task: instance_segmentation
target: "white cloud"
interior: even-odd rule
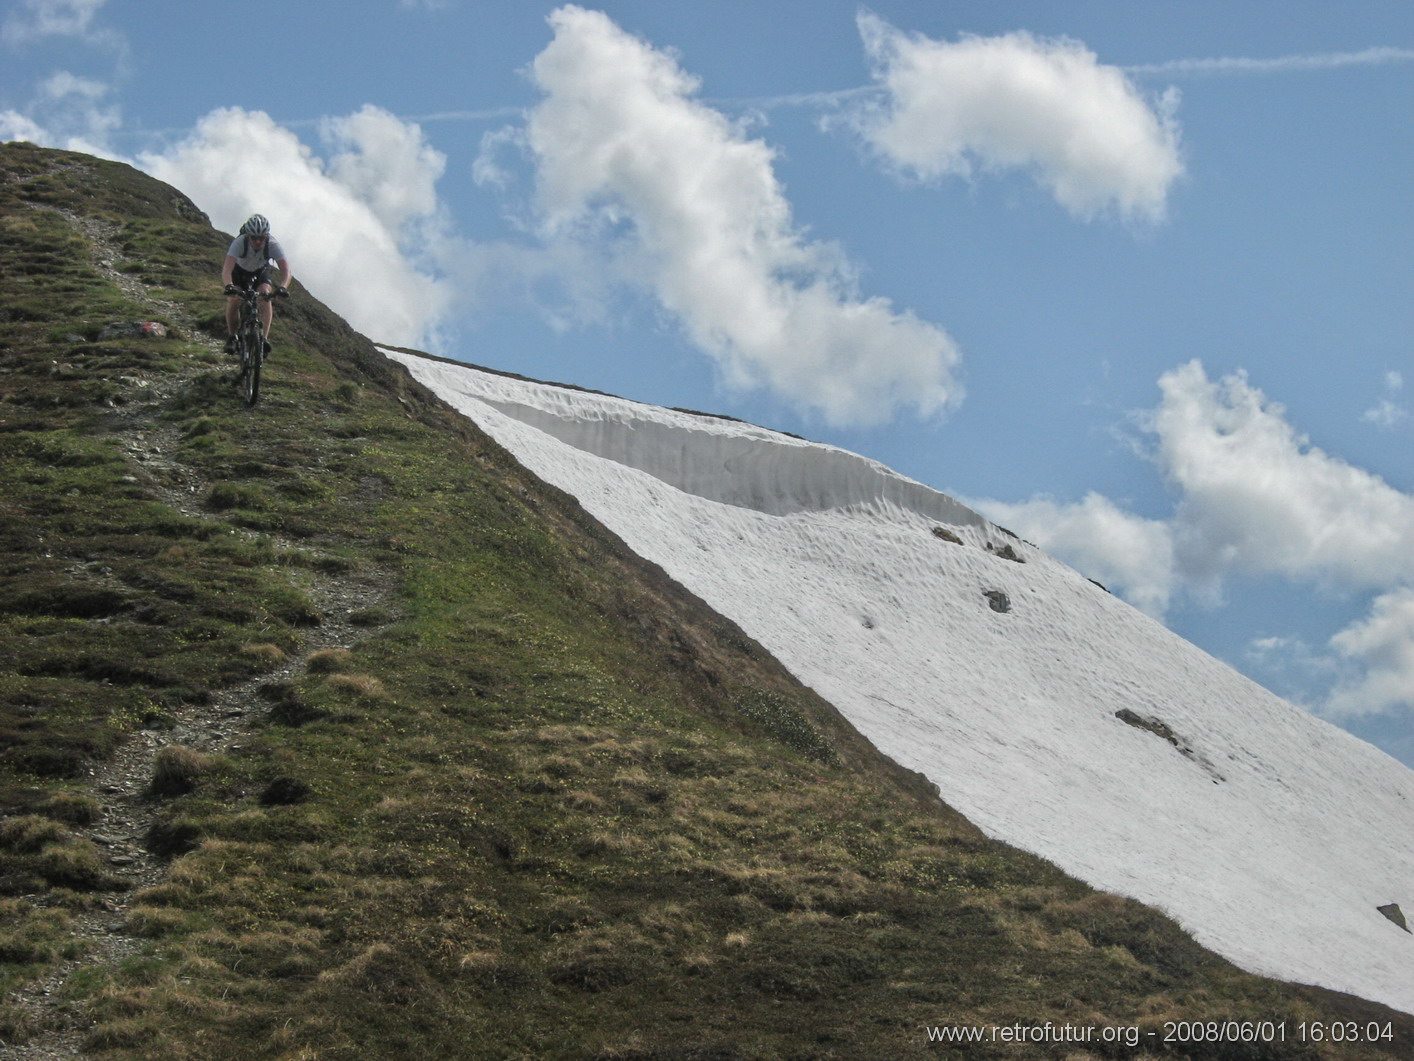
[[[442,284],[413,261],[434,251],[416,225],[433,215],[437,204],[431,189],[445,161],[422,144],[419,131],[372,107],[358,113],[326,124],[327,135],[342,149],[328,167],[290,131],[275,124],[266,114],[233,108],[214,111],[201,120],[190,137],[164,153],[141,155],[137,164],[158,178],[182,189],[210,215],[217,226],[233,233],[251,212],[267,214],[301,281],[362,332],[379,341],[402,345],[424,345],[447,303]]]
[[[1152,459],[1176,493],[1175,510],[1167,520],[1143,519],[1094,494],[1070,506],[1042,498],[1018,504],[978,502],[977,507],[1088,574],[1111,584],[1135,605],[1160,616],[1179,594],[1216,601],[1226,579],[1275,577],[1356,598],[1371,596],[1368,615],[1330,638],[1325,651],[1296,638],[1272,634],[1252,643],[1249,657],[1258,667],[1305,685],[1314,709],[1337,718],[1414,707],[1414,497],[1312,445],[1288,423],[1283,407],[1270,401],[1239,372],[1214,382],[1196,360],[1165,374],[1159,381],[1163,400],[1143,421],[1154,440]],[[1397,376],[1386,380],[1393,390],[1403,382]]]
[[[1383,480],[1311,445],[1287,423],[1282,407],[1270,402],[1239,373],[1213,383],[1196,360],[1164,375],[1159,382],[1164,397],[1149,426],[1159,440],[1155,459],[1182,496],[1175,519],[1180,568],[1185,578],[1200,581],[1233,572],[1255,575],[1276,575],[1361,590],[1380,589],[1414,577],[1414,499],[1387,485]]]
[[[127,48],[126,37],[112,29],[97,27],[94,20],[107,0],[24,0],[11,8],[0,28],[0,40],[13,49],[50,41],[64,50],[67,60],[77,60],[75,44],[100,48],[116,59],[109,80],[96,80],[61,68],[38,84],[35,95],[23,110],[0,110],[0,140],[20,140],[112,158],[119,157],[110,146],[110,137],[121,125],[121,108],[112,100],[113,84],[123,81]]]
[[[25,141],[112,158],[116,157],[109,147],[109,137],[121,124],[121,108],[107,100],[112,88],[105,83],[75,75],[67,71],[58,71],[41,83],[26,112],[7,110],[0,113],[0,139]]]
[[[1364,412],[1361,417],[1362,421],[1374,424],[1382,428],[1391,428],[1408,418],[1409,414],[1408,409],[1386,398],[1380,400],[1377,405]]]
[[[1323,709],[1329,716],[1345,718],[1382,712],[1394,708],[1414,708],[1414,587],[1404,587],[1376,597],[1367,619],[1349,627],[1332,638],[1331,645],[1343,658],[1359,664],[1359,677],[1341,684],[1333,692]]]
[[[1386,372],[1384,387],[1384,395],[1374,407],[1362,413],[1361,420],[1383,428],[1391,428],[1408,418],[1409,414],[1408,409],[1395,400],[1403,389],[1403,375],[1397,371]]]
[[[108,86],[95,80],[78,76],[66,71],[58,71],[41,84],[39,96],[41,100],[48,102],[61,102],[75,99],[85,101],[90,105],[95,105],[110,92]]]
[[[503,189],[510,185],[513,179],[512,173],[500,160],[503,150],[509,148],[522,149],[526,147],[524,130],[514,126],[510,126],[487,132],[482,135],[477,156],[473,163],[472,174],[475,184]]]
[[[0,143],[15,141],[22,141],[51,147],[55,142],[47,131],[25,114],[11,109],[0,110]]]
[[[1312,645],[1303,637],[1289,633],[1253,638],[1246,647],[1243,656],[1251,676],[1292,702],[1316,713],[1333,714],[1323,706],[1330,698],[1331,691],[1344,681],[1357,681],[1363,670],[1358,660],[1345,660],[1332,652],[1328,644]],[[1273,615],[1271,621],[1282,622],[1285,616]]]
[[[343,186],[373,211],[386,228],[395,232],[411,221],[433,217],[440,209],[435,185],[445,171],[446,157],[426,143],[418,126],[406,123],[380,108],[368,106],[347,117],[325,119],[320,128],[325,141],[342,150],[329,163],[328,176]]]
[[[876,78],[888,94],[884,104],[869,100],[853,109],[851,121],[875,152],[894,169],[927,180],[970,175],[975,170],[1028,170],[1067,210],[1086,220],[1110,210],[1125,218],[1154,221],[1164,218],[1170,189],[1183,172],[1172,90],[1152,107],[1120,68],[1102,65],[1091,51],[1072,39],[1042,39],[1023,31],[990,38],[965,36],[952,43],[901,32],[873,14],[863,11],[857,20]]]
[[[93,18],[107,0],[25,0],[12,9],[0,30],[4,42],[12,45],[25,44],[48,37],[86,37],[90,35]]]
[[[121,124],[121,112],[118,106],[107,101],[110,91],[107,84],[61,71],[48,78],[40,87],[40,98],[37,104],[41,114],[54,114],[53,124],[66,131],[64,146],[70,149],[109,156],[109,137]]]
[[[749,140],[721,114],[693,98],[699,85],[670,56],[625,33],[602,14],[567,5],[550,16],[555,38],[533,63],[533,77],[545,98],[530,114],[525,140],[538,168],[538,204],[544,237],[600,247],[609,269],[653,292],[658,301],[681,321],[692,341],[713,356],[734,386],[765,386],[838,422],[875,422],[906,406],[928,415],[942,412],[961,398],[953,373],[960,355],[945,332],[880,298],[859,297],[849,267],[836,247],[802,238],[773,170],[773,151],[759,140]],[[486,164],[482,174],[500,177]]]
[[[1148,519],[1126,512],[1102,496],[1092,492],[1077,504],[1061,504],[1047,498],[1038,498],[1016,505],[991,500],[969,502],[995,522],[1011,528],[1049,553],[1065,557],[1074,567],[1117,591],[1137,607],[1159,618],[1168,609],[1175,587],[1174,547],[1171,527],[1163,521]]]

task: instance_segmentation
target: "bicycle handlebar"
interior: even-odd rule
[[[225,295],[246,298],[261,298],[267,301],[272,301],[276,298],[286,298],[290,296],[286,288],[280,287],[269,293],[258,292],[252,288],[241,288],[232,284],[226,286],[224,290]]]

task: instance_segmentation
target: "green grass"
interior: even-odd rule
[[[119,898],[138,951],[117,964],[82,963],[59,990],[90,1022],[88,1056],[107,1059],[731,1059],[1172,1056],[1215,1058],[1396,1057],[1409,1048],[1408,1019],[1393,1050],[1218,1047],[1080,1054],[1070,1047],[929,1046],[928,1025],[1160,1025],[1166,1019],[1286,1020],[1388,1011],[1246,975],[1198,946],[1158,911],[1092,891],[1041,861],[990,840],[934,798],[928,784],[890,764],[737,629],[629,553],[570,499],[538,481],[304,292],[282,305],[261,406],[240,406],[208,339],[221,330],[215,270],[225,240],[171,190],[119,165],[18,144],[0,148],[0,565],[0,982],[9,990],[84,954],[75,919]],[[102,829],[104,797],[85,780],[127,737],[246,687],[260,692],[250,731],[218,755],[170,749],[152,766],[150,849],[169,861],[161,883],[121,897],[90,834]],[[115,268],[177,306],[165,340],[96,341],[105,322],[155,316],[96,268],[80,229],[60,210],[99,221],[121,254]],[[333,580],[381,588],[352,612],[347,643],[313,650],[312,636],[334,620],[320,593]],[[16,1009],[0,1020],[0,1040],[18,1041],[44,1032]]]

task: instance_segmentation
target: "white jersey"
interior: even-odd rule
[[[263,253],[259,250],[243,235],[238,235],[232,242],[227,254],[233,258],[239,267],[249,273],[254,273],[270,262],[283,260],[286,256],[281,245],[272,237],[267,239]]]

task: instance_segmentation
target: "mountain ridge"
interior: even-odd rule
[[[1074,1056],[1073,1044],[928,1045],[929,1025],[1115,1027],[1222,1018],[1390,1024],[1391,1039],[1355,1043],[1155,1044],[1155,1057],[1396,1057],[1412,1039],[1404,1016],[1359,1000],[1248,976],[1198,947],[1154,910],[1090,890],[1036,859],[986,839],[913,774],[885,759],[742,631],[631,551],[563,491],[545,484],[302,291],[279,311],[264,403],[253,413],[238,405],[220,349],[219,235],[180,193],[115,163],[15,144],[0,147],[3,300],[0,304],[0,459],[5,485],[0,856],[4,1056],[125,1058],[374,1057],[717,1058]],[[167,339],[99,339],[108,322],[157,318]]]

